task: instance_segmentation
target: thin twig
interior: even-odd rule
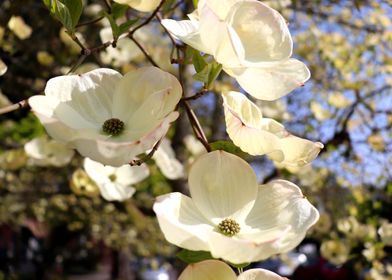
[[[156,17],[158,20],[161,26],[165,32],[168,36],[170,40],[172,43],[172,51],[171,49],[170,59],[171,63],[180,63],[179,58],[178,56],[177,59],[174,59],[174,51],[177,50],[177,57],[178,55],[178,51],[180,47],[180,45],[178,45],[175,39],[172,35],[162,23],[162,19],[160,15],[158,14],[157,13]]]
[[[93,20],[88,21],[77,24],[75,28],[79,28],[79,27],[93,24],[98,22],[105,18],[106,17],[102,16]]]
[[[3,114],[7,113],[20,109],[24,108],[28,108],[29,106],[27,100],[23,100],[19,102],[15,104],[14,104],[1,108],[0,109],[0,115]]]
[[[209,153],[211,150],[211,148],[209,144],[205,134],[193,110],[189,104],[188,103],[188,102],[183,100],[182,102],[181,100],[181,104],[183,104],[186,110],[187,115],[192,126],[194,132],[199,141],[200,141]]]
[[[195,100],[201,97],[207,93],[208,93],[208,89],[207,88],[203,88],[195,94],[191,96],[187,97],[183,97],[182,100],[188,101]]]
[[[160,9],[166,1],[167,0],[161,0],[160,4],[157,7],[149,17],[142,23],[133,29],[128,33],[128,36],[131,36],[138,30],[149,23],[156,15],[159,11]]]
[[[152,157],[159,147],[163,138],[161,138],[153,147],[151,151],[141,159],[136,160],[132,160],[129,164],[129,165],[134,166],[139,166],[147,161],[152,158]]]
[[[84,61],[87,56],[85,55],[81,55],[78,59],[75,64],[67,73],[67,75],[72,73],[75,72],[75,71]]]
[[[154,61],[154,60],[148,53],[140,43],[131,35],[129,37],[137,46],[142,52],[147,59],[153,66],[158,67],[160,66]]]

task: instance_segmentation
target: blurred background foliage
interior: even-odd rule
[[[321,257],[322,268],[304,278],[300,269],[286,256],[280,256],[281,261],[296,270],[292,279],[392,279],[392,167],[392,2],[379,0],[313,0],[271,0],[265,2],[281,12],[288,22],[295,43],[294,56],[304,61],[311,70],[312,78],[305,86],[275,102],[257,102],[265,116],[281,121],[293,134],[324,143],[325,147],[313,165],[296,170],[281,169],[264,157],[252,157],[242,153],[255,169],[261,183],[276,178],[284,178],[296,182],[321,213],[320,221],[309,234],[303,244],[313,244]],[[151,209],[155,196],[172,191],[186,191],[186,180],[167,180],[152,162],[148,162],[152,176],[136,186],[137,192],[131,200],[124,202],[108,202],[102,199],[93,183],[81,169],[82,157],[76,156],[65,168],[32,166],[23,148],[26,142],[46,132],[27,108],[0,116],[0,233],[0,248],[8,252],[2,259],[0,270],[9,273],[19,270],[15,260],[22,254],[6,241],[7,232],[12,231],[11,244],[22,244],[25,230],[44,242],[45,254],[41,263],[48,265],[53,274],[61,275],[67,261],[86,259],[104,255],[100,246],[111,249],[114,256],[122,254],[135,259],[145,257],[174,257],[175,249],[164,241]],[[0,108],[43,92],[47,80],[54,76],[66,74],[72,66],[81,64],[77,71],[99,67],[111,67],[123,72],[149,63],[132,42],[118,43],[118,53],[111,47],[81,58],[81,49],[65,32],[60,23],[53,18],[40,0],[2,0],[0,4],[0,58],[9,68],[0,79]],[[227,140],[220,91],[239,88],[227,75],[221,74],[208,93],[191,103],[197,114],[210,141]],[[178,67],[170,65],[171,42],[155,22],[152,27],[135,36],[164,69],[176,73]],[[191,131],[187,118],[183,113],[169,134],[178,158],[187,166],[202,149],[186,140]],[[76,28],[78,38],[86,46],[93,48],[105,42],[101,30],[110,26],[104,19],[88,25],[82,24]],[[182,17],[193,9],[192,1],[167,1],[162,17]],[[100,11],[107,10],[106,1],[85,1],[80,23],[85,23],[98,18]],[[183,72],[189,96],[195,94],[202,84],[191,79],[194,72],[192,64]],[[124,7],[116,17],[131,19],[147,16]],[[13,28],[9,21],[14,17],[21,17],[27,26]],[[230,143],[225,142],[226,149],[237,152]]]

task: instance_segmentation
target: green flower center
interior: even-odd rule
[[[117,178],[115,174],[112,174],[108,177],[111,182],[117,181],[116,180]]]
[[[223,220],[218,224],[218,231],[224,235],[231,237],[239,233],[240,231],[240,225],[234,220],[230,218],[227,218]]]
[[[114,118],[106,120],[102,126],[102,129],[104,133],[114,136],[116,136],[120,135],[123,131],[125,127],[125,126],[124,122],[116,118]]]

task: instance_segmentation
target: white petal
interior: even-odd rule
[[[217,62],[222,64],[227,67],[238,67],[240,64],[239,56],[243,56],[243,48],[239,39],[226,22],[220,20],[218,16],[214,12],[208,5],[205,5],[202,10],[200,17],[200,34],[203,44],[209,46],[210,52],[214,57]]]
[[[274,241],[275,243],[276,239],[266,240],[263,242],[257,242],[250,240],[238,239],[234,237],[228,237],[216,232],[210,232],[209,237],[209,245],[211,253],[214,258],[221,258],[232,263],[236,264],[240,264],[248,262],[254,262],[262,260],[268,258],[276,252]]]
[[[130,118],[143,103],[150,98],[150,96],[159,92],[164,92],[168,95],[164,95],[164,104],[162,104],[162,109],[159,113],[161,114],[156,118],[161,118],[165,116],[170,112],[174,110],[182,95],[182,89],[180,84],[174,76],[155,67],[143,67],[134,71],[128,72],[120,81],[115,90],[115,94],[113,98],[113,116],[122,120],[129,120]]]
[[[55,139],[59,141],[66,142],[70,141],[77,137],[78,132],[68,127],[59,121],[55,118],[47,117],[49,116],[41,114],[37,112],[36,112],[34,107],[32,107],[35,114],[39,119],[42,124],[44,125],[45,129],[50,136]],[[30,105],[36,101],[38,100],[34,98],[34,102],[30,102],[30,97],[29,102]],[[46,111],[46,109],[43,110]],[[35,96],[38,97],[40,96]]]
[[[163,138],[161,142],[158,149],[154,154],[153,157],[158,167],[166,178],[173,180],[179,179],[184,177],[184,168],[182,164],[176,159],[175,154],[170,142],[167,138]]]
[[[6,73],[7,69],[7,65],[0,59],[0,76],[4,75]]]
[[[286,278],[283,278],[277,274],[271,271],[263,269],[250,269],[239,275],[238,280],[283,280]]]
[[[162,121],[157,127],[148,134],[138,140],[133,142],[125,141],[121,141],[109,138],[108,140],[97,139],[96,137],[80,138],[74,139],[71,143],[78,151],[82,156],[90,158],[103,164],[118,167],[128,163],[138,155],[143,153],[147,150],[151,149],[155,143],[165,135],[169,128],[171,122],[178,118],[178,112],[173,112],[165,118]]]
[[[324,147],[322,143],[309,141],[310,140],[300,138],[293,135],[289,135],[286,137],[284,137],[279,140],[280,146],[280,150],[277,156],[273,153],[269,154],[270,158],[280,163],[284,166],[291,167],[301,167],[310,163],[316,158],[322,148]],[[283,158],[281,157],[283,153]]]
[[[169,19],[165,19],[161,22],[167,30],[173,35],[185,43],[196,49],[206,53],[211,53],[210,49],[208,45],[204,45],[201,39],[199,31],[199,23],[195,21],[185,20],[181,21],[177,21]]]
[[[136,190],[133,187],[121,185],[122,184],[107,182],[109,183],[97,184],[102,196],[105,200],[112,201],[123,201],[128,199],[132,197]]]
[[[305,64],[295,59],[288,59],[273,63],[265,63],[264,66],[241,68],[223,68],[227,73],[237,79],[237,81],[244,90],[254,97],[258,99],[272,101],[286,95],[294,89],[303,85],[310,77],[310,73]]]
[[[33,96],[28,99],[28,102],[34,113],[42,115],[48,117],[53,117],[54,113],[54,111],[59,102],[55,99],[50,97],[38,95],[34,96]]]
[[[135,9],[142,12],[151,12],[155,10],[158,6],[160,2],[160,0],[115,0],[113,1],[121,4],[125,4],[128,5],[134,9]]]
[[[177,96],[171,94],[171,89],[165,89],[163,90],[152,94],[146,98],[139,108],[138,108],[131,114],[129,118],[125,120],[126,130],[132,133],[132,140],[136,140],[142,137],[159,125],[164,117],[175,109],[175,102],[178,102]]]
[[[114,92],[114,88],[121,79],[122,75],[113,70],[102,68],[78,75],[61,76],[50,79],[47,84],[45,90],[45,95],[55,100],[60,101],[62,106],[55,110],[55,114],[59,119],[72,121],[72,127],[78,128],[78,122],[81,118],[90,123],[103,124],[104,121],[112,117],[111,111],[112,105],[112,97]],[[74,115],[74,121],[71,120]]]
[[[90,178],[94,180],[97,184],[101,184],[110,182],[109,176],[115,173],[116,168],[111,166],[106,166],[98,162],[86,157],[83,163],[83,167]]]
[[[201,13],[204,6],[207,5],[209,6],[211,10],[213,10],[215,14],[219,17],[220,20],[224,20],[227,16],[229,12],[234,5],[239,2],[241,2],[244,0],[225,0],[225,2],[223,6],[222,4],[222,0],[199,0],[198,3],[198,10],[199,14]]]
[[[189,186],[191,195],[193,200],[200,211],[205,217],[217,224],[223,219],[228,217],[232,217],[238,222],[244,219],[249,212],[253,205],[257,190],[257,185],[256,176],[253,170],[245,161],[238,157],[223,151],[216,151],[200,156],[191,167],[189,175]]]
[[[274,133],[278,133],[284,129],[280,124],[272,120],[268,122],[263,121],[262,114],[259,108],[242,94],[237,92],[222,93],[225,109],[225,116],[227,131],[234,144],[241,148],[244,151],[252,155],[261,155],[273,152],[280,148],[279,141],[279,137]]]
[[[262,118],[262,114],[259,108],[242,94],[237,92],[228,92],[222,94],[224,102],[225,112],[225,117],[228,135],[238,147],[242,150],[252,155],[261,155],[268,154],[271,159],[280,163],[284,166],[291,167],[303,166],[309,163],[315,159],[323,147],[321,143],[307,140],[289,134],[281,124],[272,119],[266,118]]]
[[[303,195],[300,189],[293,183],[283,180],[276,180],[264,185],[260,186],[257,199],[254,207],[245,221],[251,228],[260,230],[260,236],[262,236],[264,231],[269,231],[275,229],[279,231],[282,227],[286,226],[288,230],[284,235],[277,234],[277,240],[273,243],[274,249],[271,255],[274,254],[286,252],[296,247],[303,239],[308,229],[317,222],[319,218],[319,214],[317,210]],[[249,235],[250,238],[257,238],[254,232]],[[244,233],[241,238],[246,238],[248,234]]]
[[[207,280],[235,280],[237,279],[236,275],[232,269],[228,265],[223,262],[216,260],[206,260],[204,261],[188,265],[184,271],[181,274],[177,280],[202,280],[200,279]]]
[[[238,36],[244,49],[243,64],[246,62],[256,63],[264,61],[275,61],[289,58],[292,53],[292,47],[293,43],[286,23],[282,16],[276,11],[262,3],[257,1],[243,1],[233,6],[227,20]]]
[[[124,185],[130,185],[135,184],[140,182],[149,176],[149,170],[147,165],[143,163],[142,165],[138,166],[131,166],[128,164],[122,166],[118,168],[116,168],[115,174],[117,178],[116,181],[121,184]]]
[[[208,251],[209,249],[206,240],[208,231],[212,231],[213,228],[198,210],[194,203],[190,198],[179,193],[170,193],[170,194],[159,196],[154,204],[153,209],[157,217],[161,229],[167,241],[177,246],[190,250],[201,250]]]

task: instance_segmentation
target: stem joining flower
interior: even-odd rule
[[[234,220],[230,218],[227,218],[223,220],[218,224],[218,231],[224,235],[231,237],[239,233],[240,231],[240,225]]]
[[[123,131],[125,127],[124,122],[119,119],[115,118],[111,118],[111,119],[106,120],[102,126],[102,129],[104,133],[114,136],[116,136],[120,135]]]

